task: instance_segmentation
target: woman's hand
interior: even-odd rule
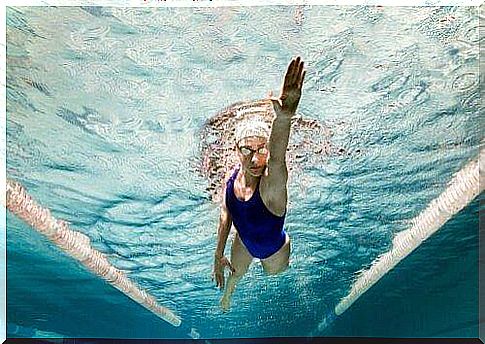
[[[298,56],[296,59],[293,59],[288,67],[284,80],[280,96],[277,98],[269,96],[277,116],[286,116],[291,117],[295,115],[298,104],[300,100],[302,87],[306,71],[302,70],[304,64]]]
[[[234,273],[235,271],[228,259],[224,256],[218,257],[216,256],[214,260],[213,279],[213,281],[215,277],[216,285],[216,286],[222,289],[224,288],[225,282],[224,270],[226,266],[227,267]]]

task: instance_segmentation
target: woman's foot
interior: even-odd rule
[[[224,294],[220,301],[220,305],[223,312],[228,312],[230,308],[231,302],[231,298],[229,295],[225,294]]]

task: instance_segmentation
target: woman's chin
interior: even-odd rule
[[[258,177],[262,175],[264,170],[264,168],[249,168],[248,171],[249,171],[251,175]]]

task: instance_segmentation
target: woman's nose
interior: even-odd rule
[[[253,154],[251,159],[252,163],[257,163],[259,159],[259,156],[257,154]]]

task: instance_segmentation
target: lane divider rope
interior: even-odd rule
[[[178,316],[169,309],[158,304],[155,298],[142,289],[128,278],[124,273],[113,266],[107,259],[104,254],[92,248],[89,237],[79,232],[70,229],[67,222],[54,218],[48,209],[41,206],[31,197],[20,183],[7,179],[6,186],[6,208],[10,211],[49,239],[68,254],[77,260],[92,272],[105,280],[110,284],[147,309],[162,319],[174,326],[180,326],[181,320]]]
[[[412,220],[412,224],[410,228],[399,233],[393,238],[393,246],[390,251],[383,254],[374,261],[369,269],[362,272],[353,285],[348,295],[341,299],[335,308],[335,314],[338,316],[343,313],[361,296],[388,272],[446,223],[450,219],[461,210],[465,207],[477,196],[484,190],[484,183],[483,176],[480,175],[480,160],[483,162],[485,158],[485,149],[482,149],[477,158],[469,163],[458,172],[454,176],[449,183],[447,188],[435,199],[429,204],[425,210]]]

